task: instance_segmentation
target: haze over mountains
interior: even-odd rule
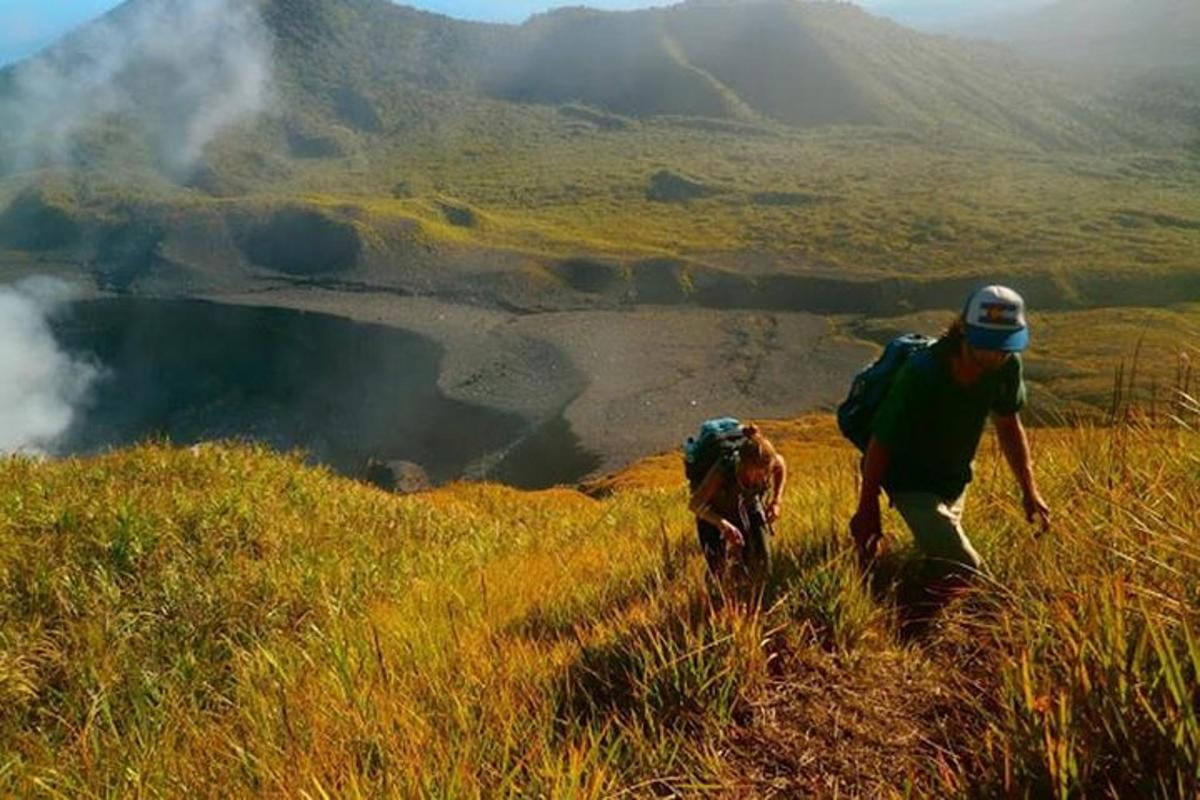
[[[1093,92],[1106,93],[1143,117],[1180,120],[1192,129],[1200,126],[1200,4],[1189,0],[1147,0],[1135,4],[1126,0],[1057,0],[1034,9],[1010,12],[981,24],[962,26],[958,29],[965,34],[1003,43],[1038,63],[1059,68]]]
[[[874,13],[886,16],[908,26],[932,32],[949,32],[973,29],[1007,16],[1040,8],[1050,4],[1052,0],[957,0],[878,0],[861,4]]]
[[[998,53],[974,51],[905,30],[848,5],[769,2],[742,4],[693,2],[665,10],[616,16],[564,10],[538,19],[520,31],[517,47],[505,48],[484,87],[490,94],[507,99],[544,102],[583,101],[624,115],[676,114],[752,121],[765,118],[792,125],[880,124],[915,129],[961,126],[983,132],[1007,134],[1018,132],[1053,141],[1084,133],[1073,117],[1089,112],[1049,90]]]
[[[8,0],[0,9],[0,67],[28,57],[80,25],[119,5],[121,0],[77,0],[69,4],[45,4],[30,0]],[[990,19],[1001,14],[1049,4],[1050,0],[975,0],[967,4],[955,0],[860,0],[859,5],[872,12],[921,29],[942,31],[981,19]],[[459,19],[519,23],[556,5],[548,0],[412,0],[411,5]],[[663,0],[592,0],[587,6],[608,10],[627,10],[672,4]]]
[[[6,154],[50,141],[52,161],[62,161],[63,139],[80,132],[80,118],[108,124],[121,117],[140,118],[156,140],[180,139],[180,131],[169,128],[185,109],[184,151],[175,160],[192,161],[211,132],[185,129],[202,121],[214,130],[267,109],[264,96],[268,58],[280,93],[272,110],[295,109],[370,135],[417,124],[433,101],[414,92],[551,104],[579,102],[608,112],[632,116],[677,115],[804,126],[840,124],[889,125],[911,130],[1018,139],[1053,147],[1110,143],[1138,133],[1111,112],[1079,97],[1000,51],[918,34],[841,3],[800,3],[778,0],[749,3],[691,2],[669,8],[617,14],[567,9],[539,16],[519,27],[462,22],[376,0],[262,0],[260,20],[230,7],[174,0],[131,0],[102,20],[79,31],[35,59],[5,73],[10,118],[19,123],[5,138]],[[1184,52],[1199,26],[1193,18],[1163,19]],[[1113,26],[1125,30],[1114,11],[1095,23],[1096,37]],[[117,144],[96,133],[85,147],[106,150]],[[1130,51],[1168,52],[1131,41]],[[1067,6],[1052,11],[1065,21],[1075,20]],[[224,98],[221,109],[204,108],[212,97]],[[1080,43],[1087,39],[1076,24],[1069,26]],[[1037,31],[1056,30],[1056,25],[1036,24]],[[1009,38],[1021,39],[1016,22]]]
[[[1200,4],[1189,0],[1146,0],[1134,3],[1123,0],[1059,0],[1030,11],[1010,13],[987,24],[970,29],[972,33],[1011,45],[1023,52],[1050,62],[1102,70],[1200,67]]]

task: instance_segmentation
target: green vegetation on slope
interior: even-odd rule
[[[1193,271],[1200,233],[1200,162],[1187,147],[1200,134],[1184,90],[1137,93],[1116,104],[1087,100],[995,49],[921,35],[840,3],[695,3],[623,14],[563,10],[515,27],[465,23],[376,0],[264,0],[259,5],[272,48],[274,111],[224,130],[186,171],[162,162],[137,120],[172,105],[139,89],[138,114],[101,116],[76,129],[57,160],[39,162],[0,144],[9,177],[0,182],[0,208],[7,208],[0,244],[20,254],[36,250],[125,275],[154,274],[119,263],[128,249],[100,247],[116,228],[151,218],[162,230],[161,247],[137,250],[209,279],[291,269],[246,255],[231,239],[271,206],[293,213],[320,212],[326,224],[356,228],[363,257],[347,280],[436,290],[448,270],[473,260],[525,259],[526,280],[548,261],[582,255],[639,258],[676,257],[743,272],[818,271],[842,277],[887,273],[932,275],[1062,271],[1072,275]],[[656,192],[655,175],[685,175],[697,188],[684,197]],[[156,7],[159,0],[135,0],[112,15],[114,23]],[[130,83],[155,64],[134,62],[113,80]],[[42,57],[70,64],[72,37]],[[9,69],[2,82],[13,92],[18,72]],[[79,237],[58,236],[64,225],[79,230]]]
[[[1054,533],[1036,541],[1023,523],[997,452],[985,452],[967,521],[993,575],[920,640],[902,642],[895,626],[911,570],[911,551],[898,545],[874,598],[857,580],[842,538],[855,493],[854,455],[820,418],[770,427],[795,469],[777,539],[778,575],[761,614],[708,598],[673,455],[656,459],[611,481],[602,501],[565,490],[526,495],[496,486],[462,485],[404,499],[389,496],[244,446],[142,447],[89,460],[0,462],[0,790],[6,794],[87,797],[127,794],[377,796],[607,796],[617,791],[702,793],[985,794],[1178,796],[1196,789],[1200,728],[1197,718],[1196,573],[1197,435],[1182,429],[1130,427],[1035,432],[1039,479],[1056,512]]]
[[[68,175],[45,174],[38,183],[55,194],[54,206],[79,226],[158,213],[183,225],[215,207],[250,217],[261,205],[322,205],[372,226],[386,227],[390,221],[417,223],[439,253],[461,243],[485,251],[512,251],[544,260],[587,253],[632,258],[670,255],[750,272],[817,271],[846,278],[883,273],[942,275],[972,273],[1061,271],[1073,275],[1195,271],[1200,234],[1200,163],[1182,153],[1055,157],[964,149],[936,152],[919,143],[881,131],[846,129],[758,136],[690,131],[665,122],[607,131],[544,111],[523,116],[498,109],[495,117],[461,117],[371,151],[344,158],[281,162],[277,176],[260,185],[258,153],[276,153],[281,147],[267,130],[238,146],[226,144],[211,150],[205,179],[220,199],[195,191],[132,187],[119,177],[98,178],[85,188]],[[703,187],[702,196],[667,203],[651,192],[654,176],[664,171],[686,176]],[[410,266],[405,250],[382,246],[378,257],[398,272]],[[471,209],[471,224],[449,224],[445,204]],[[10,182],[6,198],[17,198],[21,182]]]

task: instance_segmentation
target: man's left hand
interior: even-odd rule
[[[766,513],[766,518],[769,523],[775,523],[779,518],[781,514],[781,503],[778,501],[774,501],[767,506]]]
[[[1027,521],[1032,523],[1036,520],[1039,524],[1041,533],[1049,532],[1051,516],[1049,506],[1035,489],[1025,493],[1023,501],[1024,510]]]

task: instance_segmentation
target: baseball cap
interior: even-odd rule
[[[1023,298],[1015,291],[1005,286],[991,285],[979,289],[972,293],[968,299],[964,315],[967,341],[973,346],[980,349],[1010,352],[1020,352],[1028,346],[1029,334]]]

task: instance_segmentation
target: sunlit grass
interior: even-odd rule
[[[905,767],[873,759],[869,736],[846,734],[843,745],[864,767],[813,752],[805,768],[844,793],[875,785],[927,794],[974,789],[984,793],[1177,795],[1196,787],[1198,753],[1196,624],[1200,437],[1177,426],[1035,431],[1038,474],[1055,513],[1054,532],[1038,540],[1025,525],[998,454],[987,447],[968,505],[967,528],[988,562],[989,578],[915,643],[901,636],[894,602],[905,589],[863,585],[853,567],[842,533],[855,499],[855,456],[824,417],[767,426],[794,467],[783,519],[776,534],[776,575],[759,610],[706,587],[674,457],[652,460],[596,487],[600,501],[566,489],[532,494],[468,483],[406,498],[392,497],[259,449],[227,445],[182,449],[148,445],[96,458],[55,462],[8,459],[0,472],[0,792],[21,796],[197,795],[602,797],[614,794],[758,791],[728,737],[771,737],[751,709],[798,702],[787,687],[812,680],[832,694],[893,676],[859,674],[889,657],[915,671],[908,693],[945,693],[971,724],[921,735],[948,748],[940,763],[915,739]],[[909,573],[906,534],[893,543],[899,582]],[[889,711],[917,729],[932,724],[905,705]]]

